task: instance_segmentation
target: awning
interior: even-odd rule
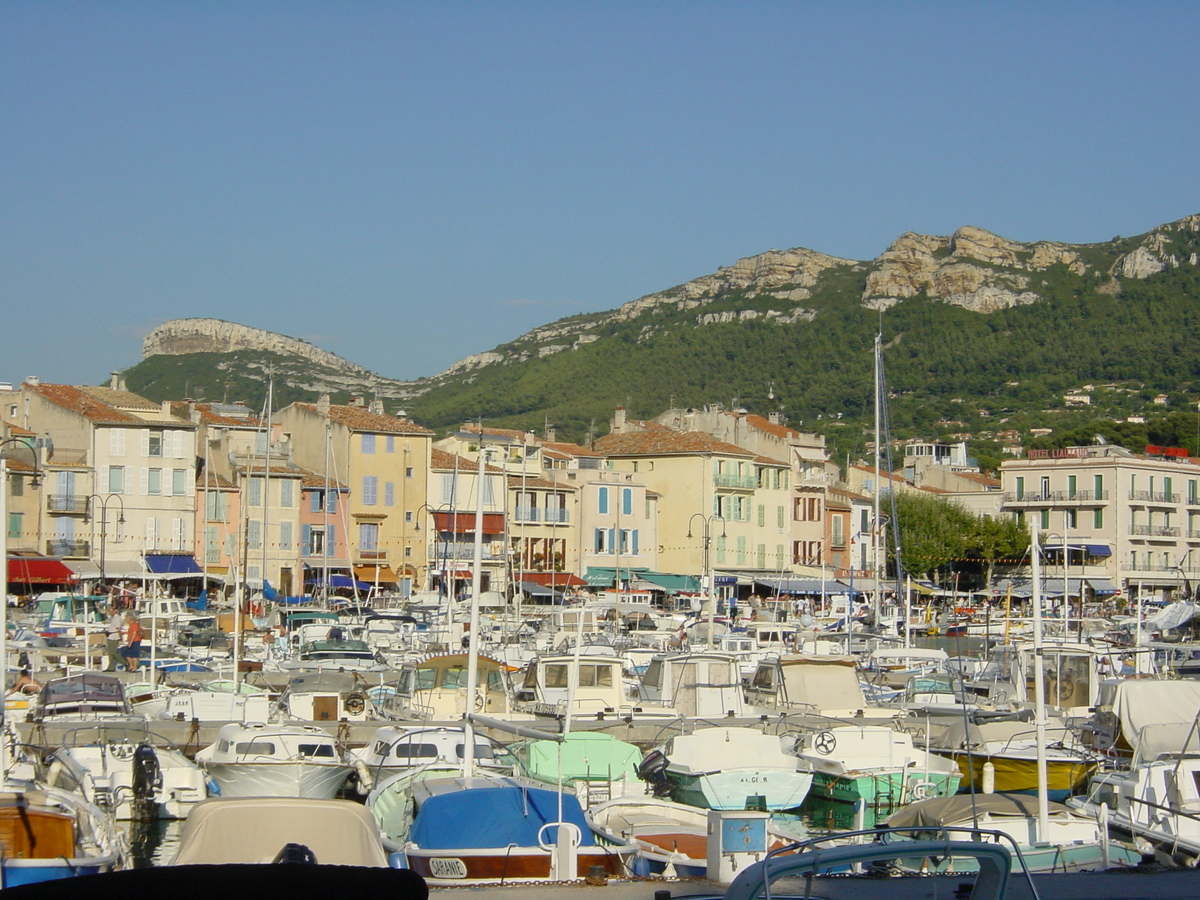
[[[334,574],[329,576],[327,586],[334,588],[351,588],[361,591],[369,591],[373,585],[356,580],[347,575]],[[319,580],[313,581],[306,581],[306,585],[326,585],[326,582]]]
[[[435,527],[437,531],[455,534],[474,534],[476,517],[475,512],[434,512]],[[503,513],[484,513],[483,518],[483,533],[491,535],[503,535],[505,531],[505,517]]]
[[[103,578],[109,579],[140,580],[146,576],[146,571],[141,563],[124,560],[107,560]],[[72,561],[71,567],[75,572],[78,578],[84,580],[96,580],[102,577],[99,565],[95,562],[90,560]]]
[[[1093,557],[1110,557],[1112,553],[1111,547],[1104,544],[1100,544],[1067,542],[1066,547],[1073,552],[1082,552]],[[1062,543],[1046,544],[1043,549],[1049,551],[1057,551],[1061,552],[1064,546]]]
[[[595,587],[607,587],[612,586],[617,577],[617,569],[613,567],[589,567],[583,576],[587,585]],[[630,580],[635,577],[645,577],[650,571],[645,568],[631,568],[622,567],[619,573],[622,581]]]
[[[559,592],[539,584],[530,582],[523,582],[518,586],[522,592],[532,597],[548,598],[556,600],[561,599],[563,595]]]
[[[179,554],[145,554],[145,560],[147,569],[150,574],[162,577],[186,577],[203,575],[203,571],[197,564],[193,554],[177,553]]]
[[[700,580],[694,576],[648,572],[640,574],[640,578],[650,582],[667,591],[697,591],[701,589]]]
[[[1100,578],[1088,578],[1087,580],[1096,594],[1116,594],[1119,590],[1111,580]]]
[[[398,582],[398,577],[396,573],[389,565],[356,565],[353,570],[355,577],[364,582],[394,584]]]
[[[76,580],[76,573],[58,559],[39,557],[9,557],[7,565],[7,579],[10,584],[65,584]]]
[[[468,570],[437,570],[434,574],[444,578],[451,578],[457,580],[472,580],[472,572]]]
[[[825,579],[777,578],[758,578],[755,583],[764,587],[778,594],[828,595],[849,593],[850,589],[848,585],[836,579]],[[856,583],[855,592],[859,592],[860,588]]]
[[[580,587],[588,585],[586,581],[573,573],[555,572],[525,572],[518,576],[520,581],[552,587],[556,589],[566,587]]]
[[[738,578],[734,575],[714,575],[713,580],[715,585],[720,586],[736,586],[738,583]]]

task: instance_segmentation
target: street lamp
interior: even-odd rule
[[[713,576],[711,569],[711,527],[713,520],[720,520],[722,527],[722,538],[726,535],[725,522],[724,517],[717,514],[706,516],[701,513],[695,513],[689,518],[687,538],[693,538],[692,523],[696,518],[700,518],[703,524],[703,566],[708,596],[708,623],[706,641],[707,649],[712,649],[713,643],[713,620],[715,601],[715,588]]]
[[[31,486],[36,489],[41,485],[42,472],[37,464],[37,452],[26,440],[10,437],[0,441],[0,686],[7,693],[7,670],[8,564],[7,546],[9,529],[7,504],[8,492],[8,468],[4,448],[11,445],[29,450],[33,459],[33,472]],[[8,742],[6,737],[0,740],[0,783],[8,772]],[[6,734],[5,711],[0,707],[0,734]]]
[[[100,556],[99,563],[101,584],[106,581],[106,554],[108,507],[109,502],[116,500],[120,507],[117,525],[125,525],[123,498],[119,495],[112,492],[104,496],[92,494],[85,499],[83,522],[88,525],[95,506],[100,506]],[[120,541],[120,536],[116,539]]]
[[[413,520],[414,531],[420,532],[420,515],[423,511],[433,515],[442,512],[451,510],[451,504],[447,503],[442,504],[435,508],[427,503],[423,503],[415,509]],[[447,582],[446,559],[442,559],[442,575],[439,587],[439,596],[444,598],[448,597]],[[449,548],[450,538],[446,538],[446,556],[449,556]],[[434,545],[435,555],[434,559],[437,560],[436,549],[438,541],[435,537]],[[436,526],[435,519],[435,535],[440,533]]]

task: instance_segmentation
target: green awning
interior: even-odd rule
[[[640,574],[640,578],[657,585],[667,591],[701,591],[701,581],[695,576],[649,572]]]
[[[583,577],[589,587],[612,587],[617,576],[617,569],[613,567],[589,567]],[[621,567],[621,580],[626,581],[631,580],[636,577],[645,577],[647,570],[643,568],[631,568]]]

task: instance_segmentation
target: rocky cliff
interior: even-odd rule
[[[321,349],[308,342],[295,338],[214,318],[183,318],[169,321],[157,327],[143,339],[143,358],[155,355],[180,355],[204,352],[228,353],[240,350],[256,350],[303,358],[329,369],[359,375],[371,375],[369,371],[337,355]]]

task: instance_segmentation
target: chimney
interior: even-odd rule
[[[355,407],[362,408],[366,405],[363,397],[360,394],[359,396],[355,396],[350,399],[349,404],[350,405]]]
[[[546,441],[551,442],[556,442],[556,428],[553,426],[551,426],[546,429]]]
[[[40,385],[40,377],[35,375],[26,376],[25,383],[32,386],[36,386]]]
[[[620,406],[616,407],[613,422],[613,433],[622,433],[626,422],[625,411],[623,407]]]
[[[324,416],[329,414],[331,403],[329,394],[323,394],[319,396],[316,406],[318,413]]]
[[[110,373],[110,389],[116,391],[126,391],[127,389],[125,376],[119,372],[115,372]]]
[[[383,401],[379,399],[372,399],[369,404],[369,411],[372,413],[382,415],[384,414],[384,408]]]
[[[771,411],[768,415],[768,420],[771,424],[776,425],[781,425],[781,416],[780,412],[776,411]]]

